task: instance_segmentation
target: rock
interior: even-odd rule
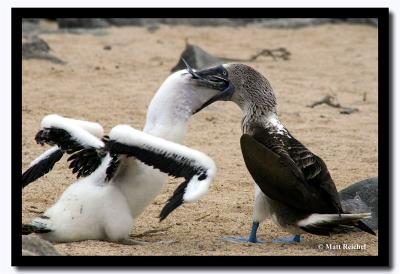
[[[287,28],[296,28],[323,24],[328,23],[345,23],[366,24],[374,26],[378,26],[378,20],[375,18],[267,18],[186,18],[58,18],[57,21],[60,29],[83,28],[105,28],[111,26],[145,26],[145,27],[162,24],[171,25],[186,25],[199,27],[206,26],[228,26],[232,27],[245,26],[252,24],[264,27]],[[32,18],[34,19],[26,19],[34,23],[43,19]]]
[[[141,26],[145,25],[145,21],[146,22],[153,19],[139,18],[106,18],[107,22],[111,25],[120,26]]]
[[[65,64],[65,62],[50,53],[50,48],[48,44],[42,39],[36,36],[29,36],[25,38],[24,38],[22,42],[22,58],[25,59],[38,59],[47,60],[56,64]]]
[[[279,18],[275,19],[267,19],[256,22],[253,23],[263,27],[284,28],[298,28],[302,27],[313,26],[330,23],[345,23],[362,24],[366,24],[370,25],[377,26],[377,19],[373,18]]]
[[[148,27],[147,25],[147,30],[151,33],[153,33],[159,29],[161,27],[158,25],[149,25]]]
[[[23,235],[22,238],[22,255],[25,256],[61,256],[58,252],[50,242],[44,240],[38,236],[34,234],[29,234],[31,235]]]
[[[22,34],[26,36],[27,35],[31,35],[36,34],[42,31],[39,19],[34,18],[28,19],[24,19],[26,18],[22,19]]]
[[[46,42],[42,39],[36,36],[28,38],[27,38],[23,41],[22,50],[23,56],[24,54],[27,56],[32,55],[36,52],[40,52],[45,53],[49,52],[50,48]]]
[[[377,27],[378,25],[378,19],[376,18],[344,18],[341,20],[348,23],[361,24],[365,24],[375,26]],[[339,22],[341,21],[336,21]]]
[[[22,21],[22,37],[38,36],[42,34],[56,33],[60,31],[56,29],[55,22],[52,22],[46,18],[23,18]]]
[[[161,22],[159,23],[170,25],[187,25],[200,27],[201,26],[242,26],[246,25],[248,21],[247,19],[243,20],[239,18],[238,19],[222,18],[162,18]]]
[[[233,26],[246,25],[249,19],[239,19],[219,18],[106,18],[107,22],[111,25],[120,26],[146,26],[162,24],[173,25],[179,25],[202,26],[222,26],[220,25],[229,26]],[[254,19],[250,19],[251,21]]]
[[[122,26],[126,26],[130,25],[137,26],[147,26],[157,24],[177,25],[204,26],[232,26],[230,27],[246,26],[250,24],[256,24],[265,27],[288,28],[296,28],[331,23],[346,23],[367,24],[377,26],[377,18],[268,18],[270,19],[262,18],[188,18],[110,18],[106,19],[111,25]]]
[[[342,207],[345,212],[358,213],[366,213],[371,212],[371,208],[363,201],[362,200],[358,193],[356,193],[355,197],[352,199],[341,200]]]
[[[60,29],[67,28],[102,28],[109,27],[110,25],[105,19],[97,18],[57,18],[58,26]]]
[[[190,44],[186,42],[186,48],[182,53],[177,64],[171,70],[172,73],[178,70],[185,69],[186,67],[182,60],[182,57],[193,69],[202,69],[222,64],[228,62],[252,62],[261,56],[271,57],[275,61],[279,59],[288,61],[291,54],[286,48],[264,49],[246,59],[235,58],[217,57],[210,54],[201,48],[195,45]]]
[[[263,27],[282,28],[297,28],[315,25],[332,22],[330,18],[277,18],[275,19],[267,19],[256,22],[254,23],[256,24]]]
[[[28,22],[32,23],[37,24],[40,22],[40,18],[24,18],[23,17],[22,22]]]
[[[221,64],[223,63],[223,60],[208,53],[199,47],[198,46],[187,43],[185,49],[182,53],[177,64],[170,71],[173,72],[186,68],[185,64],[183,63],[182,58],[184,58],[187,63],[194,69],[201,69]]]
[[[374,177],[355,183],[339,192],[339,196],[345,210],[347,209],[353,212],[366,212],[365,209],[372,213],[372,217],[369,219],[365,219],[364,221],[371,229],[376,230],[378,227],[378,177]]]

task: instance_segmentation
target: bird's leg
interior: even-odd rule
[[[250,234],[248,238],[242,237],[224,236],[220,238],[223,240],[224,240],[236,243],[265,243],[265,241],[259,240],[257,240],[256,234],[259,226],[259,222],[255,221],[253,221],[252,228]]]
[[[248,241],[253,243],[257,243],[257,239],[256,234],[259,226],[259,222],[257,222],[253,221],[252,227],[249,237]]]
[[[298,243],[302,241],[300,240],[302,240],[300,235],[294,235],[292,236],[282,237],[275,239],[272,240],[272,243]]]

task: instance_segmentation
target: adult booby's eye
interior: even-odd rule
[[[226,76],[227,74],[227,72],[225,71],[223,71],[223,75]]]

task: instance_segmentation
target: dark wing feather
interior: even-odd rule
[[[304,174],[306,180],[310,180],[316,177],[322,170],[320,159],[312,153],[302,145],[298,143],[294,140],[289,140],[290,144],[290,148],[288,150],[289,154],[296,164]]]
[[[35,139],[38,144],[44,145],[45,143],[51,145],[57,145],[61,150],[70,154],[75,152],[84,148],[81,144],[74,139],[66,130],[59,128],[52,127],[50,128],[45,128],[41,130],[36,134]]]
[[[185,193],[186,188],[189,182],[189,179],[186,179],[185,181],[178,186],[175,190],[173,194],[168,200],[166,204],[163,208],[159,216],[160,220],[161,221],[165,219],[172,211],[181,205],[182,205],[183,201],[183,197]],[[199,178],[199,180],[203,180],[207,178],[204,172]]]
[[[285,156],[281,156],[269,149],[249,135],[245,134],[241,138],[241,147],[245,163],[250,173],[257,184],[266,196],[274,200],[276,200],[302,211],[304,210],[304,205],[306,205],[310,208],[318,208],[324,203],[320,201],[317,191],[310,190],[302,179],[296,175],[298,172],[297,167],[293,167],[289,160],[285,160]]]
[[[120,155],[122,154],[135,157],[142,162],[176,178],[181,177],[185,178],[185,181],[179,185],[167,202],[160,214],[160,222],[164,219],[175,209],[183,203],[183,197],[186,188],[191,178],[196,175],[199,175],[198,180],[203,180],[207,178],[207,171],[206,169],[194,164],[194,160],[185,157],[174,153],[169,153],[153,147],[147,146],[137,146],[124,144],[116,141],[111,140],[108,145],[110,154]],[[112,172],[114,168],[111,164],[108,169]]]
[[[183,202],[183,198],[186,186],[188,185],[188,180],[186,180],[178,186],[171,197],[168,200],[166,204],[163,208],[159,216],[160,220],[161,221],[165,219],[173,210],[180,206]]]
[[[128,145],[111,140],[109,144],[109,150],[110,154],[124,154],[128,156],[132,156],[136,158],[144,163],[153,167],[169,175],[177,178],[182,177],[186,179],[189,179],[195,175],[205,174],[207,170],[204,169],[194,164],[194,160],[190,159],[174,153],[167,153],[163,151],[156,149],[152,147]]]
[[[86,148],[88,149],[83,149],[76,152],[69,157],[67,161],[71,162],[69,166],[73,173],[77,173],[77,178],[81,177],[85,177],[91,174],[101,163],[102,158],[106,155],[106,151],[104,149]]]
[[[338,193],[335,185],[331,177],[328,169],[326,165],[322,159],[318,156],[314,154],[292,136],[290,138],[285,139],[288,149],[287,149],[290,156],[296,163],[297,166],[301,171],[304,175],[306,182],[310,185],[310,189],[311,188],[317,189],[321,196],[321,198],[330,201],[335,210],[330,209],[326,208],[327,212],[319,212],[322,213],[343,213],[343,212]]]
[[[247,166],[251,174],[264,193],[271,198],[289,205],[303,211],[310,211],[318,213],[341,213],[342,211],[336,188],[330,176],[328,169],[322,160],[307,149],[303,145],[290,135],[286,136],[271,133],[263,129],[255,132],[254,137],[244,134],[241,140],[243,154]],[[252,168],[256,161],[259,164],[257,169]]]
[[[289,168],[291,174],[301,181],[305,181],[304,175],[302,171],[297,164],[292,158],[288,152],[285,148],[284,142],[280,135],[276,134],[269,134],[263,137],[261,143],[260,140],[256,138],[260,135],[258,132],[254,139],[259,142],[264,146],[276,154],[279,155],[281,164]],[[244,148],[246,147],[242,147],[242,153]],[[247,142],[251,142],[250,140]]]
[[[64,153],[61,149],[57,149],[46,157],[30,167],[22,174],[22,188],[46,174],[51,170],[52,170],[55,164],[56,163],[61,159]]]
[[[106,170],[106,181],[110,181],[116,173],[118,169],[120,162],[120,158],[118,154],[109,154],[111,155],[111,159]]]
[[[106,151],[102,148],[98,148],[86,147],[73,138],[69,132],[61,128],[50,127],[52,128],[46,128],[38,132],[35,138],[38,143],[42,144],[46,143],[51,145],[55,145],[59,146],[61,150],[69,154],[73,154],[67,160],[71,162],[69,166],[73,173],[77,173],[77,178],[81,177],[85,177],[89,175],[100,166],[102,158],[106,155]],[[107,139],[103,139],[103,143],[107,141]]]
[[[47,228],[41,227],[36,226],[31,224],[22,224],[21,233],[23,235],[28,235],[34,233],[41,234],[45,233],[52,232],[52,230]]]
[[[22,186],[24,187],[50,171],[56,162],[60,160],[64,153],[71,154],[68,160],[70,163],[69,167],[73,173],[77,173],[77,178],[88,176],[95,170],[96,170],[101,163],[102,158],[106,155],[106,150],[103,148],[94,148],[85,146],[72,137],[69,132],[61,128],[51,127],[49,128],[45,128],[41,130],[36,134],[35,139],[37,143],[42,145],[46,144],[58,146],[59,149],[34,165],[24,172],[22,176]],[[102,139],[104,143],[107,139]]]

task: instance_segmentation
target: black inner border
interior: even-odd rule
[[[389,37],[389,8],[210,8],[71,8],[12,8],[12,140],[12,257],[11,266],[53,266],[49,268],[40,268],[45,270],[55,269],[54,266],[88,266],[98,270],[106,268],[96,268],[92,266],[117,266],[122,267],[130,266],[141,267],[146,266],[154,268],[164,266],[198,266],[204,268],[212,266],[227,267],[233,270],[239,267],[255,267],[266,266],[270,267],[317,266],[328,266],[333,267],[356,266],[362,267],[375,266],[388,266],[392,261],[389,256],[392,245],[389,245],[391,214],[389,207],[389,190],[392,176],[390,176],[391,164],[389,150],[392,140],[389,133],[391,123],[390,116],[392,105],[388,103],[392,95],[390,82],[392,67],[392,62],[388,63],[391,52]],[[378,141],[379,161],[378,170],[380,183],[379,188],[379,237],[378,256],[305,256],[276,256],[272,257],[264,256],[259,257],[247,256],[243,257],[235,256],[201,256],[197,257],[183,256],[162,256],[156,257],[134,256],[117,257],[113,256],[90,256],[30,257],[21,255],[22,192],[20,185],[21,175],[22,107],[22,58],[21,54],[22,18],[57,18],[61,17],[72,18],[84,17],[89,18],[113,17],[126,18],[135,17],[148,18],[167,17],[172,18],[216,18],[220,17],[229,18],[378,18],[379,22],[378,31],[379,52],[378,69],[379,93],[378,106],[378,128],[379,132]]]

